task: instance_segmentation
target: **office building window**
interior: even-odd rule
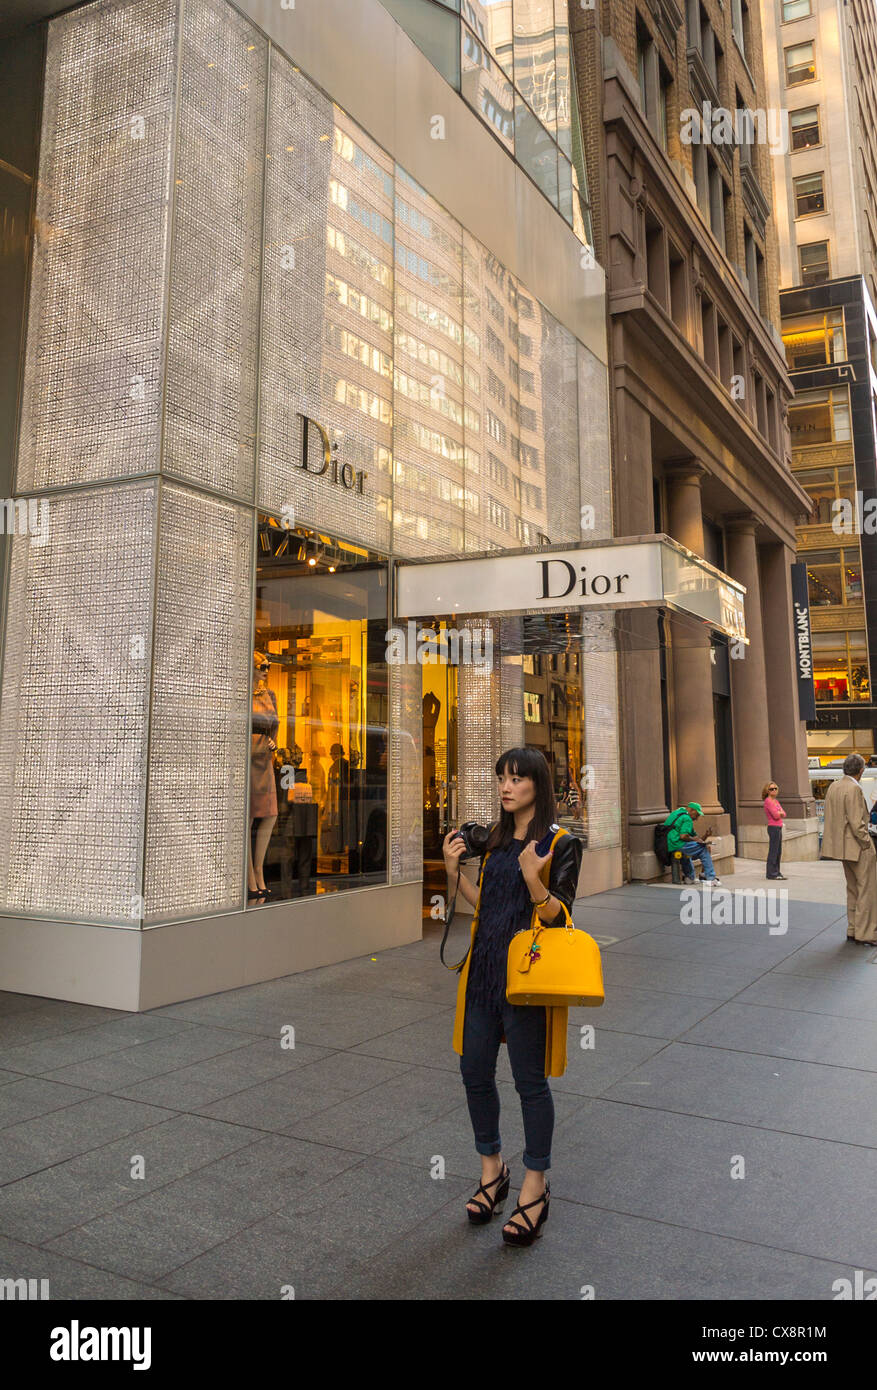
[[[824,174],[820,172],[795,178],[793,182],[796,212],[796,218],[825,212]]]
[[[841,551],[837,550],[811,553],[804,556],[807,566],[809,598],[812,607],[841,606],[862,602],[861,558],[858,548]]]
[[[830,524],[839,511],[833,506],[839,500],[854,502],[855,484],[852,467],[847,467],[797,470],[794,476],[810,495],[813,505],[810,523],[816,525]]]
[[[819,146],[821,140],[819,122],[819,111],[817,105],[790,112],[790,122],[791,146],[793,151]]]
[[[794,449],[830,443],[842,443],[851,441],[849,394],[847,387],[837,387],[830,390],[805,391],[797,393],[788,411],[791,442]]]
[[[843,308],[838,308],[827,312],[795,317],[786,321],[783,328],[783,342],[790,371],[818,367],[846,360],[846,352]]]
[[[798,247],[802,285],[814,285],[823,283],[829,279],[829,252],[827,240],[813,243],[802,245]]]
[[[783,22],[790,22],[801,18],[808,17],[812,12],[812,0],[783,0]]]
[[[786,80],[787,86],[797,85],[804,82],[814,80],[816,76],[814,43],[812,40],[784,49]]]

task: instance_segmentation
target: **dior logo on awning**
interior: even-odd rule
[[[299,417],[302,421],[302,451],[299,466],[310,473],[320,476],[328,475],[331,481],[347,490],[355,490],[362,494],[368,474],[362,471],[358,473],[350,462],[341,463],[338,457],[339,441],[332,442],[325,427],[317,421],[299,412]],[[318,434],[322,443],[322,467],[317,467],[309,462],[309,435],[312,427]]]
[[[540,597],[544,599],[560,599],[570,594],[579,581],[581,596],[590,594],[601,596],[611,593],[615,595],[622,595],[624,581],[630,578],[630,574],[618,572],[614,574],[599,573],[592,575],[587,574],[587,565],[580,566],[581,579],[579,580],[574,566],[568,561],[556,558],[537,561],[542,571],[542,587]],[[561,567],[553,572],[548,569],[551,565]]]

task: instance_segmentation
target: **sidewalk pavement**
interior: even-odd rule
[[[591,1287],[597,1299],[833,1299],[833,1280],[877,1271],[874,1181],[877,1153],[877,952],[848,943],[837,865],[789,866],[789,928],[771,936],[766,926],[682,924],[678,889],[635,884],[581,901],[573,914],[602,943],[607,995],[603,1009],[570,1011],[569,1069],[552,1083],[556,1110],[551,1212],[543,1238],[530,1250],[504,1247],[499,1224],[470,1228],[463,1210],[479,1176],[456,1054],[450,1045],[456,979],[438,961],[438,927],[428,926],[425,941],[315,971],[135,1015],[10,994],[0,995],[0,1277],[49,1279],[52,1299],[280,1299],[290,1287],[303,1299],[581,1299]],[[519,1105],[503,1047],[498,1070],[505,1151],[517,1193],[523,1140]],[[462,947],[469,926],[463,922],[450,948]],[[287,1027],[295,1028],[295,1048],[280,1045]],[[730,886],[744,886],[746,866]]]

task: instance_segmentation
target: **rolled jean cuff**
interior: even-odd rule
[[[488,1156],[496,1155],[501,1152],[501,1142],[498,1138],[496,1141],[488,1143],[477,1141],[475,1143],[476,1152],[481,1155]]]
[[[546,1157],[537,1158],[530,1154],[525,1150],[523,1156],[523,1165],[526,1169],[534,1171],[546,1171],[551,1167],[550,1154]]]

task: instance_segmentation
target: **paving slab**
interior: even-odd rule
[[[672,1043],[604,1092],[606,1097],[678,1113],[706,1116],[787,1133],[808,1135],[877,1148],[877,1073],[712,1047],[704,1048],[686,1043]]]
[[[877,1225],[874,1220],[873,1176],[877,1153],[871,1147],[799,1136],[603,1099],[591,1099],[557,1125],[553,1152],[565,1166],[552,1182],[552,1191],[563,1199],[615,1210],[860,1268],[877,1267]],[[745,1162],[745,1178],[731,1178],[732,1166],[741,1155]]]
[[[719,1007],[682,1035],[684,1042],[820,1063],[877,1072],[877,1018],[869,1021],[733,1001]]]

